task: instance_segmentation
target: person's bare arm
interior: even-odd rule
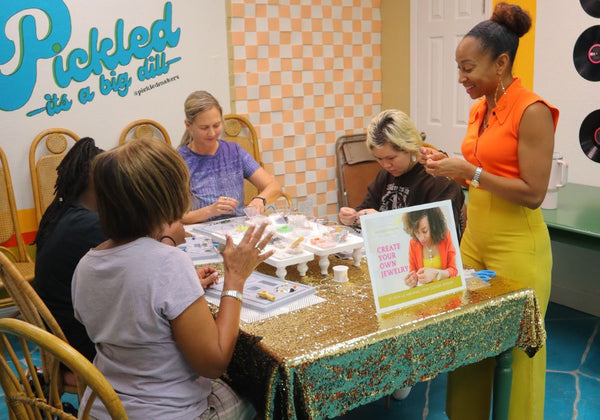
[[[221,196],[220,198],[211,205],[187,212],[183,217],[181,221],[185,224],[199,223],[216,216],[232,214],[239,202],[234,198]]]
[[[268,204],[281,196],[282,190],[281,186],[278,181],[263,168],[259,167],[248,179],[259,191],[257,195],[265,199]],[[264,202],[259,198],[255,198],[247,205],[257,207],[262,214],[264,211]]]
[[[176,318],[171,321],[171,326],[176,343],[185,358],[195,371],[204,377],[217,378],[224,372],[231,359],[238,335],[241,306],[241,302],[232,297],[222,297],[216,319],[212,315],[205,299],[201,297],[193,303]],[[258,264],[272,255],[273,251],[261,253],[259,249],[263,249],[271,238],[272,233],[262,238],[266,225],[262,225],[255,230],[255,226],[250,226],[240,244],[234,248],[232,240],[229,236],[223,253],[224,263],[224,290],[235,290],[242,293],[245,281]]]

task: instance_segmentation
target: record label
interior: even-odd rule
[[[580,126],[579,137],[580,145],[583,151],[589,159],[600,163],[600,109],[592,112],[584,119]]]
[[[573,52],[573,58],[575,67],[578,73],[584,78],[591,81],[600,81],[600,25],[596,25],[587,29],[580,35],[575,44]]]
[[[600,18],[600,0],[580,0],[581,5],[585,12],[592,16],[593,17]]]

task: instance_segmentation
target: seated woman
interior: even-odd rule
[[[189,95],[185,102],[186,130],[178,150],[188,166],[191,176],[192,210],[184,215],[183,222],[187,224],[234,216],[243,216],[244,200],[244,179],[248,179],[258,189],[259,194],[247,205],[257,207],[262,214],[267,202],[271,202],[281,195],[281,185],[267,172],[244,150],[238,145],[220,139],[222,131],[222,108],[216,99],[207,91],[196,91]]]
[[[422,164],[418,162],[420,148],[423,144],[421,136],[412,122],[404,112],[397,110],[385,110],[373,119],[368,127],[366,144],[382,167],[375,179],[369,186],[363,202],[355,209],[347,207],[341,207],[338,217],[341,223],[347,225],[360,226],[360,215],[401,208],[449,199],[451,200],[458,232],[460,236],[461,214],[464,203],[464,197],[461,187],[454,181],[444,177],[435,177],[427,173]]]
[[[224,250],[224,288],[217,316],[213,317],[192,262],[183,251],[158,241],[164,234],[164,228],[180,219],[190,206],[189,172],[181,156],[164,142],[152,140],[135,140],[97,156],[92,169],[92,179],[95,186],[100,223],[108,239],[82,257],[73,276],[72,291],[75,316],[82,322],[97,347],[94,363],[107,378],[118,394],[131,419],[250,419],[255,413],[252,405],[238,396],[219,378],[228,366],[238,337],[243,288],[247,278],[257,265],[272,255],[273,251],[261,252],[272,236],[263,236],[265,225],[256,228],[251,226],[236,248],[229,236]],[[106,418],[106,412],[98,401],[93,401],[91,417]],[[86,390],[82,400],[86,402],[90,395]]]
[[[412,237],[409,247],[409,272],[405,279],[406,286],[414,287],[418,284],[428,284],[435,280],[441,280],[459,275],[456,266],[456,251],[442,211],[439,207],[410,212],[403,215],[404,230]]]
[[[83,255],[106,239],[101,227],[96,207],[95,195],[90,181],[90,168],[92,160],[103,151],[95,145],[94,139],[86,137],[76,142],[63,159],[57,169],[57,179],[55,185],[55,197],[44,213],[35,240],[36,248],[35,276],[32,285],[59,324],[70,344],[92,362],[96,352],[94,344],[89,338],[83,325],[74,317],[71,293],[71,282],[76,266]],[[184,243],[183,225],[179,222],[167,227],[162,240],[166,243]],[[209,266],[197,271],[205,288],[213,282],[214,277],[210,276],[215,270]]]
[[[33,286],[58,322],[70,344],[87,358],[93,361],[96,351],[82,324],[74,318],[71,294],[71,280],[77,264],[85,253],[105,240],[99,221],[94,194],[89,181],[90,166],[93,158],[101,152],[92,138],[86,137],[76,142],[57,168],[57,179],[55,185],[55,197],[42,217],[35,241],[37,249]]]

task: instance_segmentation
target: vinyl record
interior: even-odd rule
[[[573,58],[575,67],[579,74],[584,78],[591,81],[600,81],[600,25],[596,25],[587,29],[580,35],[575,44],[573,52]]]
[[[599,18],[600,18],[600,0],[580,0],[581,5],[585,12],[594,17]]]
[[[592,160],[600,163],[600,109],[592,112],[585,118],[581,124],[579,134],[579,139],[581,147],[586,156]]]

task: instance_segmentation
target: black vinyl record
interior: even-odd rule
[[[583,151],[589,159],[600,163],[600,109],[592,112],[584,119],[580,126],[579,137],[580,145]]]
[[[575,67],[579,74],[584,78],[591,81],[600,81],[600,25],[596,25],[587,29],[580,35],[575,44],[573,52],[573,58]]]
[[[581,5],[585,12],[592,16],[593,17],[600,18],[600,0],[580,0]]]

